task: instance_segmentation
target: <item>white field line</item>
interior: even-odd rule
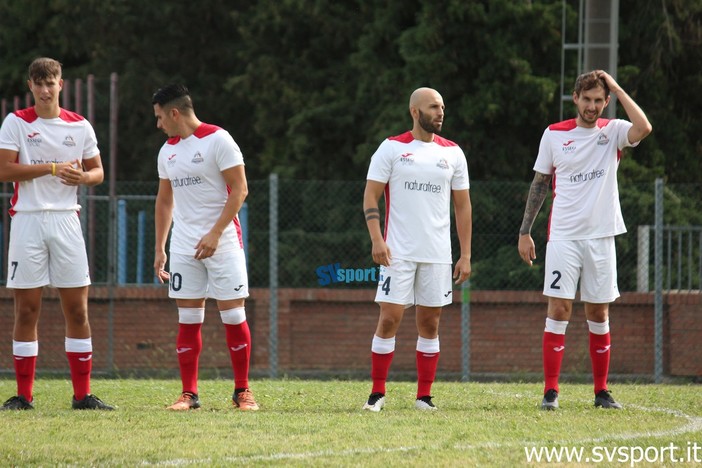
[[[585,445],[616,441],[623,441],[641,438],[661,438],[681,435],[698,431],[702,431],[702,417],[688,415],[680,411],[666,408],[638,406],[629,404],[626,408],[632,408],[640,411],[662,413],[678,418],[684,419],[686,423],[678,427],[665,430],[615,434],[609,434],[603,437],[576,439],[565,439],[559,442],[550,442],[550,445]],[[432,446],[402,446],[396,447],[364,448],[341,450],[328,450],[292,453],[284,452],[274,454],[231,457],[216,460],[217,462],[232,463],[240,463],[291,460],[302,460],[326,457],[343,457],[364,454],[374,454],[417,451],[421,450],[426,451],[432,450]],[[518,447],[535,446],[534,441],[513,441],[511,442],[487,442],[475,444],[457,444],[452,447],[457,450],[467,451],[478,449],[497,449],[511,447]],[[143,466],[173,466],[206,465],[216,461],[206,458],[199,459],[178,459],[166,460],[154,463],[144,462]],[[520,394],[492,392],[492,394],[504,396],[526,397]]]

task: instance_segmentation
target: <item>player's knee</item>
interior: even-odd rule
[[[379,329],[383,332],[383,336],[387,335],[387,334],[395,331],[399,328],[400,320],[399,318],[392,316],[381,316],[379,320]]]

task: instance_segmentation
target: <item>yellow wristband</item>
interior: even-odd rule
[[[51,175],[54,176],[56,176],[56,163],[52,163],[51,171]]]

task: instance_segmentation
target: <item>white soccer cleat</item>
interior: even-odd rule
[[[373,412],[380,412],[385,404],[385,395],[381,393],[371,393],[367,401],[364,405],[362,409],[367,410]]]

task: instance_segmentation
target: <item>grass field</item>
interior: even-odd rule
[[[547,464],[527,460],[527,450],[557,450],[575,455],[582,449],[580,462],[552,459],[551,466],[692,466],[702,459],[702,388],[698,385],[652,385],[614,384],[612,395],[626,407],[621,411],[594,409],[591,385],[562,384],[559,412],[539,411],[541,384],[526,383],[477,383],[437,382],[434,387],[434,400],[439,410],[431,413],[414,410],[414,382],[389,383],[386,408],[378,414],[360,411],[370,388],[366,381],[255,380],[251,386],[262,409],[255,413],[238,412],[231,407],[231,382],[227,380],[202,380],[199,393],[204,408],[186,413],[167,412],[163,408],[177,397],[180,389],[178,380],[120,380],[94,379],[92,390],[106,402],[119,406],[115,412],[74,411],[70,409],[70,384],[67,380],[39,378],[35,387],[35,411],[0,413],[0,466],[227,466],[236,465],[353,466],[515,466]],[[0,380],[0,394],[3,400],[16,392],[13,378]]]

